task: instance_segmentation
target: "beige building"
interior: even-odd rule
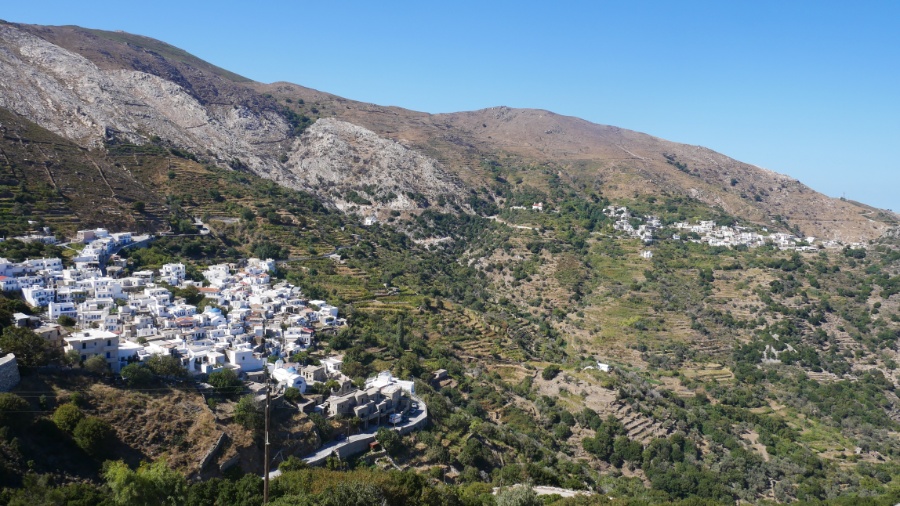
[[[67,353],[72,350],[77,351],[80,355],[82,362],[94,356],[100,356],[105,359],[114,373],[119,373],[120,369],[119,354],[119,336],[111,332],[100,330],[91,330],[74,333],[63,339],[66,342],[65,351]]]

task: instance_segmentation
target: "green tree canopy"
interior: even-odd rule
[[[246,395],[241,398],[236,405],[234,411],[234,418],[235,422],[248,429],[256,430],[262,428],[264,421],[263,414],[255,403],[252,395]]]
[[[98,355],[90,357],[83,364],[84,369],[94,374],[101,375],[107,375],[111,373],[109,365],[106,359]]]
[[[131,363],[122,368],[121,375],[125,380],[129,387],[140,387],[145,386],[153,382],[154,376],[153,372],[146,366],[139,363]]]
[[[107,422],[95,417],[89,416],[79,421],[73,433],[76,444],[91,456],[98,457],[102,456],[106,451],[114,434],[112,428]]]
[[[20,327],[6,327],[0,335],[0,348],[5,353],[12,353],[16,356],[17,362],[21,367],[29,368],[47,365],[61,357],[61,351],[46,340],[29,329]]]
[[[84,418],[84,415],[80,409],[73,403],[67,403],[59,406],[53,413],[52,418],[54,424],[62,430],[70,434],[72,434],[80,421]]]
[[[112,492],[114,504],[132,506],[151,506],[164,505],[181,506],[187,500],[187,481],[179,472],[169,468],[166,462],[160,460],[153,463],[142,463],[136,470],[132,470],[122,461],[111,462],[107,464],[104,473],[104,479]]]
[[[27,401],[17,395],[10,393],[0,393],[0,426],[8,426],[16,428],[24,427],[30,420],[30,407]]]
[[[208,383],[214,387],[218,393],[229,395],[236,394],[243,390],[243,383],[238,377],[236,372],[232,369],[226,369],[228,368],[211,373],[208,379]]]
[[[158,376],[174,378],[183,378],[187,376],[187,370],[181,364],[178,358],[170,355],[152,355],[147,361],[147,365],[152,372]]]
[[[376,437],[377,441],[381,444],[383,449],[389,453],[387,454],[395,455],[402,447],[400,435],[396,431],[383,427],[382,427],[377,430]]]

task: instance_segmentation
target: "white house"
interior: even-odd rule
[[[272,374],[275,381],[286,388],[290,387],[297,388],[302,393],[306,393],[307,384],[305,379],[302,375],[298,374],[294,367],[290,367],[286,368],[275,368]]]
[[[50,320],[56,320],[61,316],[68,316],[76,319],[78,314],[75,304],[71,302],[52,303],[52,302],[48,304],[48,315]]]
[[[54,298],[55,294],[55,290],[38,286],[22,287],[23,296],[28,304],[34,307],[44,307],[55,300]]]
[[[238,368],[243,372],[250,372],[262,370],[264,366],[264,361],[261,357],[257,355],[249,348],[234,348],[226,350],[226,354],[229,363]]]
[[[164,264],[160,269],[160,276],[170,284],[177,285],[184,281],[186,273],[185,265],[181,263]]]
[[[397,385],[404,391],[410,394],[415,394],[414,382],[410,381],[400,380],[393,377],[390,371],[383,371],[374,377],[368,378],[365,382],[365,389],[375,388],[380,389],[389,385]]]

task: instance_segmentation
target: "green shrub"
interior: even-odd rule
[[[106,422],[96,417],[89,416],[78,422],[73,434],[76,444],[91,456],[100,457],[105,453],[113,436],[113,431],[110,425]]]
[[[561,368],[557,365],[551,364],[544,368],[542,372],[542,378],[548,381],[553,379],[561,372]]]
[[[72,434],[80,421],[84,418],[84,414],[75,404],[67,403],[59,406],[54,412],[52,416],[52,420],[56,426],[67,433]]]

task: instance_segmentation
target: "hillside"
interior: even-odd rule
[[[118,143],[145,145],[157,139],[220,167],[243,168],[292,188],[313,192],[332,205],[354,213],[384,217],[389,210],[418,212],[431,206],[445,211],[487,212],[492,204],[503,206],[515,192],[547,189],[551,175],[559,176],[584,197],[595,190],[614,200],[671,196],[689,197],[749,223],[787,228],[802,235],[854,242],[876,238],[897,225],[897,215],[820,195],[794,179],[742,163],[704,148],[668,142],[648,135],[542,111],[500,107],[480,111],[434,115],[361,103],[287,83],[258,84],[202,61],[177,48],[146,37],[74,27],[48,27],[5,23],[1,26],[3,47],[0,105],[85,148],[99,149]],[[317,126],[317,118],[331,118]],[[472,201],[472,191],[482,202]],[[498,184],[498,177],[511,184]]]
[[[272,490],[280,504],[494,504],[490,490],[519,482],[597,493],[588,499],[560,499],[555,504],[728,504],[768,501],[893,504],[900,500],[900,351],[900,246],[895,215],[854,202],[828,198],[794,180],[708,150],[543,111],[504,108],[436,115],[360,103],[289,83],[253,83],[156,40],[119,32],[6,24],[0,26],[0,235],[15,235],[46,224],[60,236],[89,227],[174,233],[126,256],[130,272],[181,260],[195,276],[205,266],[257,256],[278,259],[278,277],[338,306],[348,328],[324,335],[311,360],[342,353],[345,373],[358,383],[383,370],[411,380],[428,408],[430,427],[405,437],[376,471],[372,456],[329,462],[327,470],[287,469],[319,442],[353,432],[350,419],[326,423],[294,411],[279,420],[277,462],[290,462]],[[27,505],[80,487],[111,498],[111,486],[100,475],[101,457],[79,470],[80,451],[50,425],[51,408],[68,400],[76,389],[86,394],[82,410],[113,425],[117,444],[107,456],[134,464],[165,458],[183,476],[204,478],[181,486],[178,504],[260,504],[260,438],[232,423],[233,401],[224,399],[212,411],[193,389],[158,384],[153,392],[102,381],[77,367],[62,366],[28,376],[16,390],[35,410],[19,426],[0,416],[1,499]],[[711,243],[688,227],[703,221],[732,226],[727,235],[787,231],[848,244],[762,241],[755,245]],[[223,430],[233,442],[215,463],[241,457],[231,473],[198,468],[199,458]],[[42,428],[66,441],[59,458],[29,459],[26,450],[46,444]],[[0,327],[20,304],[0,297]],[[29,249],[15,241],[0,242],[0,258]],[[658,220],[646,242],[631,232]],[[193,218],[200,218],[212,233],[199,235]]]

